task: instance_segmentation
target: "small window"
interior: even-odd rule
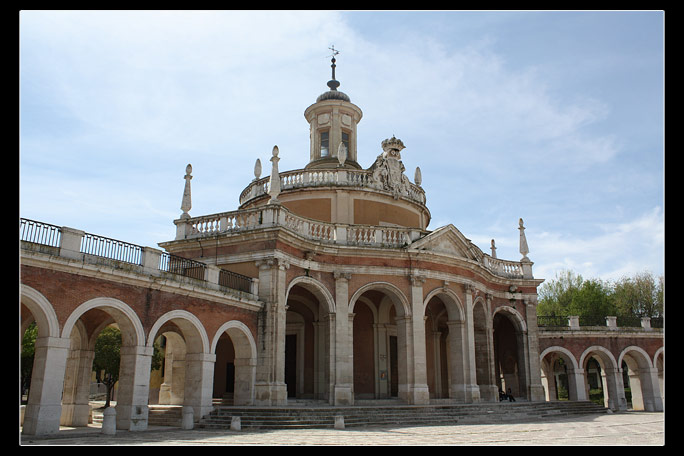
[[[342,132],[342,142],[345,146],[348,153],[349,153],[350,150],[349,145],[349,134],[344,132]]]
[[[321,150],[321,157],[325,157],[329,156],[329,132],[327,131],[323,131],[325,132],[321,132],[320,136]]]

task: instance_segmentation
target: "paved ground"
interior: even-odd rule
[[[636,446],[651,445],[664,445],[664,413],[621,412],[612,414],[590,415],[580,417],[548,419],[534,422],[496,424],[468,424],[449,426],[392,427],[378,426],[340,430],[279,430],[275,431],[183,430],[178,428],[154,427],[140,432],[117,431],[116,436],[104,436],[98,428],[63,428],[55,438],[37,438],[33,436],[20,436],[20,444],[25,445],[176,445],[351,445],[362,446],[399,445],[404,446],[455,445],[540,446],[545,445],[579,446],[624,445]]]

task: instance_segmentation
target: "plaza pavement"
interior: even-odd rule
[[[244,430],[240,431],[195,429],[186,431],[179,428],[151,426],[147,431],[119,431],[113,436],[103,435],[99,427],[77,428],[62,428],[58,434],[49,437],[19,436],[21,445],[79,445],[98,446],[121,445],[191,446],[198,445],[250,445],[367,446],[425,446],[442,445],[527,446],[659,446],[665,444],[664,413],[634,412],[624,412],[566,418],[558,418],[514,423],[494,424],[468,424],[444,426],[373,426],[340,430],[330,429],[270,430]]]

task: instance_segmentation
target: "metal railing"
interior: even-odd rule
[[[22,218],[20,221],[20,240],[22,241],[54,247],[59,247],[61,236],[61,228],[57,226]]]
[[[164,252],[160,256],[159,270],[200,280],[205,280],[205,271],[206,265],[203,263]]]
[[[219,273],[219,285],[233,289],[246,292],[251,293],[252,278],[236,273],[222,269]]]
[[[568,316],[544,315],[537,315],[537,325],[540,327],[568,327]]]
[[[137,265],[142,265],[142,247],[137,245],[124,242],[108,238],[102,236],[84,233],[81,243],[80,251],[83,253],[111,259]]]

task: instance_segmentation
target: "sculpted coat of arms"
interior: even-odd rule
[[[369,168],[372,172],[373,179],[382,189],[387,190],[393,193],[395,199],[402,195],[408,195],[410,187],[410,180],[402,173],[406,170],[401,160],[400,151],[405,148],[402,141],[394,137],[387,139],[382,142],[383,153],[379,155],[373,165]]]

